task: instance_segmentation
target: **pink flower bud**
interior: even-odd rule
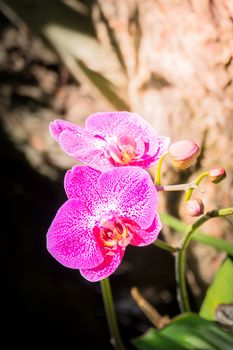
[[[208,173],[208,177],[210,181],[216,184],[225,179],[226,177],[226,173],[224,168],[215,168],[211,169]]]
[[[196,199],[187,201],[185,205],[185,209],[187,214],[193,217],[202,215],[204,211],[204,205],[201,199]]]
[[[185,169],[192,165],[196,159],[198,155],[199,151],[199,146],[192,141],[188,140],[182,140],[177,142],[170,145],[169,149],[169,153],[172,163],[176,168],[181,169]]]

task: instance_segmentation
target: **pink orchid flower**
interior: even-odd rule
[[[65,174],[65,188],[68,199],[58,211],[47,233],[47,248],[51,255],[63,265],[73,269],[79,269],[82,276],[91,282],[98,281],[111,275],[118,267],[124,255],[126,247],[130,244],[136,246],[144,246],[153,242],[162,228],[156,209],[158,203],[157,192],[149,175],[146,171],[138,167],[126,167],[114,168],[104,174],[87,166],[75,166]]]
[[[148,168],[156,163],[161,156],[167,151],[170,140],[166,137],[158,136],[156,132],[149,123],[145,121],[142,117],[135,113],[125,112],[107,112],[105,113],[97,113],[89,116],[86,121],[85,128],[79,126],[63,120],[55,120],[50,123],[50,131],[52,135],[66,153],[78,160],[98,170],[103,171],[109,170],[117,166],[124,166],[128,165],[135,166],[139,166],[143,168]]]

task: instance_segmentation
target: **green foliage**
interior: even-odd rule
[[[192,234],[192,240],[199,242],[206,245],[209,245],[219,250],[225,251],[228,255],[233,256],[233,244],[225,240],[209,236],[209,235],[204,234],[199,230],[198,230]],[[178,219],[168,214],[164,213],[160,214],[163,223],[167,225],[179,233],[180,233],[184,234],[189,226],[184,223]]]
[[[206,320],[193,313],[186,313],[176,318],[167,326],[158,332],[154,329],[150,329],[147,333],[133,341],[133,343],[138,350],[161,350],[165,349],[180,350],[233,350],[233,334],[224,330],[214,322]]]
[[[206,319],[211,320],[215,320],[215,313],[216,307],[220,304],[233,303],[233,287],[232,289],[233,281],[233,263],[232,259],[228,258],[227,257],[217,272],[213,282],[207,291],[206,296],[200,310],[200,316]]]

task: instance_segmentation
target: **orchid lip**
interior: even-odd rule
[[[127,223],[124,222],[124,219],[120,218],[116,218],[108,219],[105,218],[101,219],[100,224],[97,228],[95,226],[95,231],[97,232],[102,243],[107,252],[108,255],[112,255],[119,245],[122,248],[124,248],[129,244],[132,237],[132,232],[130,232],[130,228],[128,227]]]
[[[125,136],[116,137],[118,136],[111,136],[113,137],[108,137],[106,138],[107,144],[107,150],[110,158],[116,163],[123,165],[128,165],[131,161],[137,157],[136,150],[136,143],[131,137]]]

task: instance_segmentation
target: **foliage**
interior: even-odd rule
[[[213,282],[207,291],[206,296],[200,310],[200,316],[206,319],[211,320],[216,320],[216,309],[218,305],[223,304],[228,304],[233,303],[233,290],[232,286],[233,280],[233,262],[231,258],[227,258],[223,263],[217,272]]]
[[[132,342],[138,350],[153,350],[157,349],[161,350],[165,349],[182,350],[231,350],[233,342],[233,334],[230,333],[222,329],[212,321],[208,321],[193,313],[187,313],[175,318],[168,326],[157,332],[155,329],[151,329],[145,334]]]

